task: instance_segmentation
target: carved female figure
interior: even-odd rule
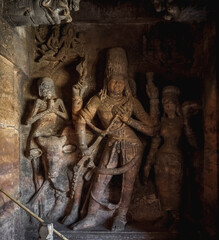
[[[111,210],[115,210],[112,230],[116,231],[120,231],[124,229],[127,221],[126,216],[130,202],[136,176],[138,172],[143,150],[143,145],[131,127],[143,132],[151,137],[154,133],[153,122],[153,117],[150,117],[144,110],[138,99],[132,96],[127,79],[127,63],[126,54],[124,50],[120,48],[114,48],[109,50],[108,55],[108,61],[106,71],[106,84],[105,88],[99,95],[95,95],[81,111],[79,117],[77,129],[79,140],[80,148],[83,156],[90,154],[89,149],[85,142],[85,126],[97,115],[103,126],[106,130],[102,133],[107,135],[107,141],[103,153],[102,158],[99,164],[95,178],[92,185],[87,215],[84,219],[73,225],[73,230],[77,230],[95,226],[100,224],[101,216],[96,214],[101,207]],[[114,174],[123,174],[121,195],[119,203],[116,205],[110,203],[104,199],[105,190],[111,179]],[[155,98],[158,98],[156,86],[152,86],[151,90],[153,90]],[[133,114],[138,120],[131,118]],[[120,164],[121,168],[117,168]],[[90,165],[94,163],[90,162]]]
[[[181,199],[181,192],[183,173],[183,158],[180,146],[180,141],[184,128],[189,141],[192,146],[196,147],[196,143],[194,139],[193,133],[188,123],[188,110],[194,107],[197,108],[197,105],[187,102],[183,105],[183,111],[181,111],[178,98],[181,90],[174,86],[168,86],[163,89],[162,96],[162,102],[164,114],[161,120],[160,135],[155,137],[152,142],[152,147],[147,158],[147,162],[144,170],[146,177],[148,176],[152,162],[154,162],[155,177],[155,181],[162,208],[166,212],[166,216],[169,216],[173,224],[172,227],[176,227],[180,219],[179,210]],[[159,148],[162,137],[163,143]]]

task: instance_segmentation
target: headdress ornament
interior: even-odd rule
[[[176,96],[178,97],[180,93],[180,91],[178,87],[174,86],[167,86],[163,88],[162,93],[162,97],[175,95]]]

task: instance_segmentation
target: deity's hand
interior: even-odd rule
[[[85,59],[84,61],[80,62],[76,67],[76,71],[79,73],[80,77],[81,77],[85,78],[87,75],[87,64]]]
[[[124,106],[121,106],[117,108],[116,111],[116,115],[117,113],[121,121],[126,123],[129,119],[130,117],[128,114],[127,109],[124,108]]]
[[[159,95],[158,90],[154,83],[154,73],[152,72],[147,72],[146,75],[147,79],[146,92],[148,95],[150,99],[157,99]]]
[[[54,113],[56,112],[56,108],[54,106],[52,107],[51,107],[45,111],[45,114]]]
[[[74,97],[78,96],[76,97],[81,97],[82,99],[82,96],[85,91],[87,87],[87,86],[86,84],[82,84],[81,82],[76,83],[78,84],[73,85],[72,89],[72,93]]]
[[[153,82],[149,82],[151,83],[146,84],[146,92],[149,98],[152,99],[157,99],[159,95],[159,93],[158,89]]]
[[[81,152],[81,157],[88,156],[92,155],[91,154],[90,149],[87,147],[82,147],[84,148],[80,148]]]
[[[48,102],[48,108],[45,113],[52,113],[56,112],[57,108],[57,106],[55,105],[57,105],[54,100],[55,99],[50,99]]]
[[[80,90],[82,85],[80,83],[76,83],[78,84],[73,85],[72,90],[73,96],[79,96],[80,94]]]
[[[129,118],[129,116],[125,113],[120,113],[119,116],[120,120],[125,123],[128,122]]]
[[[94,168],[95,166],[95,165],[92,159],[90,159],[87,166],[89,168]]]

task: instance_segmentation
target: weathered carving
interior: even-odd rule
[[[61,26],[54,26],[51,30],[51,34],[49,31],[49,35],[47,39],[44,39],[41,35],[39,29],[35,31],[36,38],[38,47],[37,52],[41,55],[35,59],[38,61],[41,62],[52,62],[57,63],[66,61],[69,58],[83,57],[85,56],[85,52],[84,47],[85,39],[83,33],[76,33],[73,28],[69,25],[65,25],[65,26],[61,28]]]
[[[157,12],[161,12],[165,10],[165,0],[152,0],[152,2],[156,11]]]
[[[60,98],[55,98],[55,92],[53,80],[49,78],[43,78],[39,80],[39,95],[41,98],[36,100],[31,114],[26,123],[31,126],[31,130],[28,137],[26,151],[26,156],[31,159],[33,168],[33,172],[35,188],[36,192],[39,190],[42,185],[44,180],[45,180],[42,174],[42,162],[40,161],[40,157],[43,153],[42,149],[37,141],[37,137],[48,137],[60,135],[63,128],[65,124],[64,120],[68,120],[68,115],[63,102]],[[47,171],[45,167],[45,173]]]
[[[42,0],[40,3],[40,7],[45,11],[46,15],[46,17],[51,25],[56,24],[60,24],[63,19],[66,22],[71,22],[72,20],[71,15],[70,17],[70,12],[68,4],[68,0],[61,0],[57,1],[49,0]]]
[[[39,59],[39,61],[44,61],[48,59],[53,58],[56,53],[57,55],[57,53],[59,49],[60,28],[61,27],[57,25],[52,28],[52,32],[50,36],[49,36],[47,40],[43,40],[36,28],[35,34],[36,38],[36,39],[39,44],[37,51],[40,52],[41,56]]]
[[[77,116],[82,107],[83,103],[83,95],[87,87],[86,79],[87,75],[87,60],[85,57],[81,62],[76,68],[76,69],[79,74],[79,80],[77,84],[73,85],[72,90],[72,115],[73,125],[76,123],[74,122],[77,118]]]
[[[91,167],[95,166],[92,157],[93,148],[87,146],[86,140],[85,129],[86,124],[97,130],[100,135],[96,141],[101,141],[104,136],[107,136],[104,150],[100,161],[91,185],[88,198],[89,202],[87,216],[82,220],[72,226],[74,230],[95,226],[101,222],[104,217],[114,212],[114,218],[112,228],[115,231],[120,231],[124,229],[127,221],[126,216],[131,198],[135,179],[139,169],[143,150],[143,145],[139,139],[131,128],[132,127],[152,137],[155,131],[154,124],[157,117],[156,111],[158,102],[158,92],[152,81],[153,74],[149,74],[150,78],[149,83],[148,90],[150,90],[151,103],[151,115],[147,115],[137,98],[133,97],[127,80],[128,66],[125,50],[118,48],[113,48],[108,51],[105,81],[104,89],[97,95],[90,99],[87,105],[80,112],[78,122],[76,127],[79,139],[79,145],[82,155],[81,162],[84,157],[88,160],[87,166]],[[120,201],[116,204],[110,203],[105,194],[105,191],[113,175],[117,175],[123,173],[123,180]],[[91,122],[97,112],[97,114],[105,130],[101,130],[93,126]],[[138,120],[132,119],[133,114]]]
[[[155,181],[156,185],[162,208],[165,212],[165,219],[168,215],[170,221],[172,224],[172,230],[176,230],[180,217],[179,209],[181,200],[181,194],[183,171],[183,159],[182,152],[179,145],[183,129],[184,128],[190,144],[196,148],[197,146],[194,134],[189,124],[189,117],[193,114],[197,113],[199,106],[193,102],[188,102],[184,103],[182,109],[180,107],[178,98],[180,93],[179,89],[174,86],[168,86],[163,89],[162,95],[163,115],[161,121],[160,134],[153,138],[151,148],[147,158],[145,169],[144,167],[145,176],[148,177],[152,165],[154,164],[155,174]],[[160,147],[161,139],[163,137],[163,143]]]
[[[34,0],[30,1],[28,0],[24,0],[8,1],[4,0],[3,8],[5,17],[11,24],[11,22],[15,25],[21,26],[22,25],[30,25],[34,26],[45,25],[53,25],[63,23],[68,23],[72,21],[72,16],[71,18],[70,10],[79,11],[80,7],[80,0]]]
[[[74,11],[79,11],[80,7],[80,1],[82,0],[70,0],[70,10],[74,9]]]
[[[76,150],[73,145],[66,145],[66,136],[59,136],[61,137],[53,136],[48,137],[38,137],[37,140],[43,151],[42,157],[42,161],[44,166],[45,176],[45,181],[48,181],[47,186],[49,185],[54,191],[55,203],[48,215],[50,219],[55,220],[59,219],[63,214],[65,208],[68,201],[67,196],[67,192],[69,191],[70,181],[72,177],[72,172],[69,168],[69,162],[65,158],[64,154],[70,154]]]
[[[156,11],[156,12],[163,13],[163,18],[168,21],[173,20],[173,21],[184,22],[201,22],[205,20],[206,20],[206,10],[203,9],[195,6],[186,6],[182,3],[180,1],[172,0],[152,0],[152,2]]]
[[[63,223],[67,224],[67,225],[78,220],[79,214],[79,209],[81,201],[81,196],[84,183],[84,176],[92,167],[93,166],[88,166],[85,162],[90,159],[89,158],[85,159],[84,157],[84,159],[77,162],[73,168],[73,177],[71,181],[71,189],[70,198],[73,199],[73,204],[72,202],[71,210],[69,214],[63,217],[62,222]],[[77,84],[73,85],[72,90],[72,114],[73,126],[76,134],[78,134],[76,130],[77,128],[77,123],[79,115],[79,111],[81,110],[83,103],[83,94],[87,87],[86,81],[87,71],[87,62],[86,57],[85,59],[81,61],[81,62],[76,68],[79,74],[79,80]],[[93,152],[93,158],[94,156],[95,158],[98,147],[97,145]],[[86,180],[90,180],[90,177],[89,179],[87,178]]]
[[[39,0],[27,1],[29,0],[24,1],[18,0],[20,1],[5,1],[4,8],[4,14],[7,19],[11,22],[16,25],[33,25],[31,26],[48,25],[48,24],[52,25],[71,22],[72,20],[70,13],[70,8],[68,0]],[[79,9],[79,4],[77,0],[72,9],[76,11],[80,10]]]

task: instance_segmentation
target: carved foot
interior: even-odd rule
[[[96,216],[94,215],[89,215],[82,220],[70,226],[71,229],[74,230],[79,230],[88,228],[96,226],[97,222],[96,220]]]
[[[69,215],[63,217],[61,221],[61,223],[67,225],[75,223],[78,219],[78,206],[74,207]]]
[[[75,223],[78,219],[78,214],[76,211],[75,213],[71,213],[67,216],[64,216],[61,220],[60,222],[63,224],[67,225]]]
[[[123,231],[125,228],[127,221],[125,216],[116,216],[114,219],[113,224],[111,229],[116,232]]]
[[[55,211],[51,211],[47,214],[46,218],[47,216],[48,220],[53,221],[57,218],[56,212]]]
[[[64,210],[63,208],[63,204],[57,203],[55,205],[50,211],[47,215],[47,218],[50,220],[55,221],[53,220],[58,220],[62,214]]]

